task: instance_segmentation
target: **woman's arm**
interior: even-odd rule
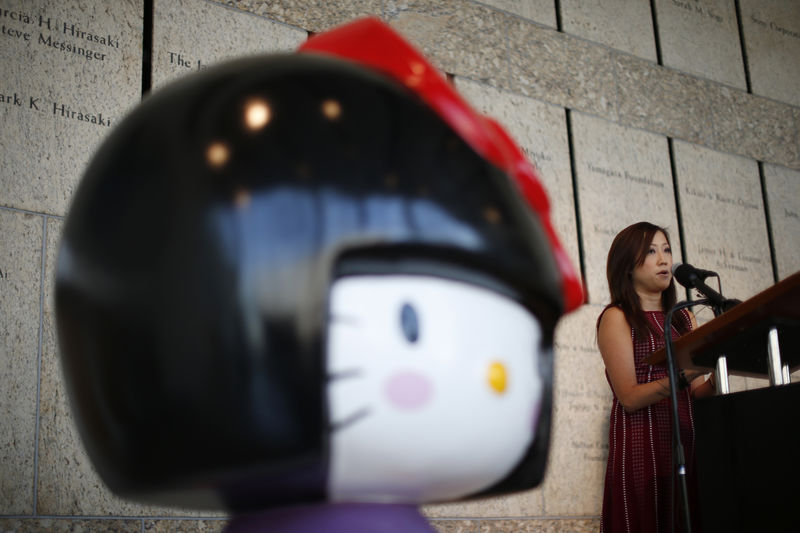
[[[638,384],[635,373],[633,346],[631,335],[631,327],[625,318],[624,314],[619,308],[611,307],[604,312],[599,324],[598,335],[598,344],[614,393],[625,410],[631,412],[653,404],[669,396],[670,391],[669,378],[663,378],[646,384]]]

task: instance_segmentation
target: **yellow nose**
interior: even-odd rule
[[[489,385],[496,393],[500,394],[504,393],[507,387],[507,372],[505,366],[501,363],[496,361],[491,363],[488,370],[488,379]]]

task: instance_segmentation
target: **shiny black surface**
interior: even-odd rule
[[[242,509],[324,498],[328,429],[325,400],[324,351],[328,288],[341,257],[355,255],[430,260],[498,280],[543,321],[548,344],[561,304],[558,279],[549,247],[541,229],[508,177],[481,159],[436,116],[402,88],[360,68],[331,59],[292,56],[251,59],[215,68],[153,94],[115,130],[97,153],[78,190],[66,222],[59,257],[56,286],[57,321],[63,365],[75,417],[87,450],[103,480],[117,493],[159,503]],[[546,409],[536,445],[503,491],[538,484],[546,456],[550,417]]]

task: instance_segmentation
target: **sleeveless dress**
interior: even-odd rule
[[[675,506],[679,505],[680,492],[673,489],[672,439],[671,435],[672,421],[670,399],[666,398],[654,404],[631,413],[627,413],[614,395],[610,416],[609,433],[609,453],[606,473],[601,528],[602,533],[669,533],[675,513],[672,502],[675,495]],[[645,312],[647,320],[658,334],[649,333],[645,338],[634,342],[634,359],[637,382],[641,384],[668,377],[666,366],[652,366],[644,361],[652,352],[664,346],[664,312]],[[696,487],[694,477],[694,423],[689,390],[677,391],[681,437],[686,457],[688,487],[693,533],[699,531],[696,509]],[[681,310],[679,318],[687,332],[692,328],[688,311]],[[676,522],[676,531],[682,530],[682,519]],[[677,338],[678,334],[673,324],[672,339]]]

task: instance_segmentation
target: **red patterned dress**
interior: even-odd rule
[[[671,407],[668,398],[632,413],[625,411],[615,395],[610,415],[609,438],[609,454],[606,473],[601,528],[602,533],[629,533],[670,532],[673,518],[672,497],[680,493],[673,490],[672,471]],[[637,383],[642,384],[667,377],[666,366],[652,366],[644,361],[653,351],[664,346],[664,312],[645,312],[647,320],[658,334],[650,333],[643,339],[634,342],[634,358]],[[688,485],[693,519],[693,532],[699,531],[694,503],[696,491],[694,484],[694,426],[689,389],[678,392],[681,437],[686,456]],[[691,320],[687,311],[682,310],[679,318],[685,331],[691,330]],[[673,324],[672,339],[679,336]],[[678,519],[676,530],[681,531],[682,521]]]

